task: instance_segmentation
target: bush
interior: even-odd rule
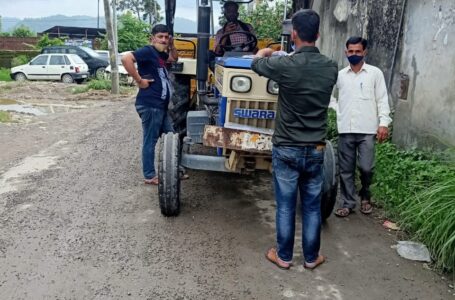
[[[100,90],[106,90],[110,91],[111,89],[111,81],[107,80],[103,80],[96,79],[88,81],[88,85],[89,89]]]
[[[0,68],[0,81],[10,81],[12,80],[10,76],[10,69],[4,68]]]
[[[24,55],[20,55],[15,57],[11,60],[11,66],[14,67],[21,65],[27,64],[29,61],[30,60],[28,56]]]

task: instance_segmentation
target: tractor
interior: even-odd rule
[[[271,141],[274,129],[277,104],[278,83],[258,75],[251,70],[252,52],[243,52],[255,48],[258,40],[253,35],[248,45],[232,45],[226,47],[224,56],[215,58],[214,66],[210,66],[209,51],[211,0],[198,0],[198,35],[195,47],[196,58],[181,58],[171,69],[175,77],[175,92],[169,109],[177,133],[162,134],[159,143],[158,168],[159,184],[158,188],[160,209],[163,216],[177,216],[180,211],[180,184],[182,168],[235,173],[251,173],[261,170],[272,172]],[[335,204],[337,191],[337,170],[336,153],[331,143],[327,140],[324,163],[324,179],[321,211],[323,221],[329,217]],[[167,23],[172,32],[175,7],[175,0],[165,0]],[[283,37],[281,43],[282,49],[290,49],[290,22],[286,19],[283,23]],[[196,80],[196,94],[191,98],[191,79]],[[238,0],[239,3],[248,3],[253,0]]]

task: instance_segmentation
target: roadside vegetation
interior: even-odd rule
[[[6,68],[0,68],[0,81],[12,81],[11,77],[10,76],[10,69]]]
[[[384,209],[384,216],[398,223],[402,229],[408,233],[411,239],[422,242],[429,248],[436,267],[440,270],[448,272],[455,272],[455,149],[450,149],[441,153],[437,153],[414,150],[399,150],[390,140],[376,146],[375,178],[372,187],[373,198],[376,204]],[[328,138],[333,141],[337,140],[336,119],[335,111],[329,110]]]
[[[5,111],[0,111],[0,123],[7,123],[12,121],[12,119],[10,113]]]
[[[111,91],[111,82],[112,81],[103,79],[101,80],[97,79],[93,79],[89,81],[86,84],[74,87],[71,89],[71,93],[76,94],[84,93],[89,91],[92,90],[102,90]],[[123,94],[127,94],[131,92],[133,90],[135,90],[135,87],[127,87],[121,86],[120,89],[120,93]]]

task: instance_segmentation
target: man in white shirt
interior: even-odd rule
[[[361,202],[360,211],[365,214],[371,213],[373,209],[371,202],[371,196],[369,188],[373,176],[375,139],[382,143],[388,136],[388,126],[391,122],[387,90],[383,74],[381,70],[374,66],[367,64],[364,59],[367,52],[367,40],[360,37],[350,37],[346,43],[346,54],[350,64],[349,66],[339,71],[337,83],[338,92],[337,121],[339,136],[338,148],[340,173],[340,184],[342,207],[336,210],[335,215],[342,217],[348,216],[356,206],[355,170],[357,161],[360,173],[361,187],[359,194]]]

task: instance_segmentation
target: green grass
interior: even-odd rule
[[[10,69],[4,68],[0,68],[0,81],[12,81],[11,77],[10,76]]]
[[[12,121],[11,116],[9,112],[1,111],[0,112],[0,123],[5,123],[10,122]]]
[[[83,93],[87,92],[91,90],[104,90],[111,91],[111,81],[109,80],[103,80],[93,79],[89,81],[84,85],[79,86],[71,88],[71,93],[76,94]],[[124,95],[129,94],[130,94],[136,91],[136,87],[128,87],[120,86],[120,94]]]

